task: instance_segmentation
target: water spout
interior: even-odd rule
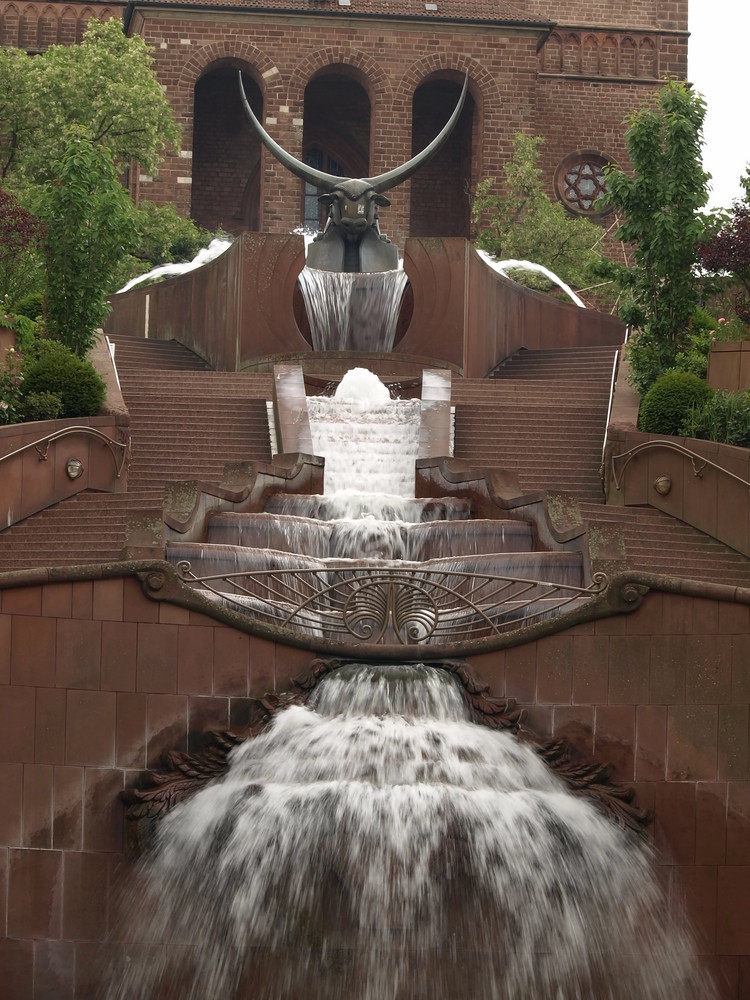
[[[485,251],[478,249],[477,253],[485,263],[497,272],[506,276],[514,270],[522,270],[543,275],[563,290],[579,308],[586,308],[585,304],[575,292],[557,275],[543,265],[525,260],[512,259],[497,261]]]
[[[298,279],[309,319],[314,351],[358,350],[362,351],[387,352],[393,348],[401,302],[408,280],[403,270],[360,273],[322,270],[305,266]]]

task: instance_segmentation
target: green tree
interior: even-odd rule
[[[601,228],[585,219],[572,217],[560,202],[553,202],[545,192],[541,168],[537,164],[542,138],[517,133],[514,139],[514,154],[504,169],[505,177],[501,193],[492,193],[494,178],[480,181],[472,208],[472,215],[474,223],[487,222],[477,238],[476,245],[499,259],[523,259],[544,265],[570,284],[579,287],[587,282],[589,267],[600,259]]]
[[[4,181],[17,162],[19,155],[30,141],[37,126],[38,112],[34,105],[32,80],[33,60],[22,50],[6,47],[0,47],[0,178]]]
[[[19,186],[52,180],[55,164],[64,156],[69,126],[79,125],[80,135],[96,146],[108,150],[117,169],[121,172],[134,158],[148,174],[156,171],[164,146],[179,147],[180,131],[172,116],[171,107],[153,71],[150,51],[140,37],[126,37],[117,18],[103,22],[92,18],[80,45],[57,45],[32,58],[16,49],[0,49],[0,169],[9,182]]]
[[[158,206],[146,201],[134,214],[134,236],[128,255],[120,261],[114,279],[114,289],[119,289],[131,279],[161,265],[193,260],[200,249],[207,247],[213,238],[213,234],[195,224],[192,219],[180,216],[172,203]]]
[[[38,249],[44,235],[44,227],[39,219],[20,206],[14,198],[0,188],[0,310],[12,309],[23,296],[39,287],[41,280],[41,264]]]
[[[706,224],[699,211],[706,204],[709,175],[703,170],[701,152],[705,104],[703,98],[680,83],[672,82],[661,89],[654,105],[631,115],[625,137],[633,174],[614,167],[608,170],[606,200],[625,220],[615,235],[631,248],[629,267],[605,263],[600,270],[617,281],[622,292],[619,310],[621,318],[639,331],[630,349],[634,384],[642,394],[660,372],[672,367],[679,352],[688,346],[690,323],[702,294],[694,274],[698,243]]]
[[[111,289],[112,276],[118,262],[128,250],[133,228],[132,203],[121,184],[109,150],[92,142],[79,126],[67,130],[67,144],[59,161],[53,163],[55,179],[45,183],[39,203],[39,215],[48,224],[44,247],[47,270],[47,332],[82,357],[94,343],[96,329],[107,315],[106,297]]]

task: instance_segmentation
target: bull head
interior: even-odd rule
[[[319,170],[295,158],[274,141],[262,126],[251,109],[244,90],[241,73],[238,74],[241,97],[246,114],[268,150],[294,175],[323,191],[319,200],[328,206],[328,217],[325,228],[308,250],[307,262],[309,266],[331,271],[379,271],[395,269],[398,265],[398,251],[380,232],[378,221],[378,208],[391,204],[383,193],[406,180],[433,157],[447,141],[462,111],[468,86],[468,71],[459,100],[449,120],[435,139],[418,154],[400,166],[375,177],[363,179],[342,178]]]

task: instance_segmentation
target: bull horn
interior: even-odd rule
[[[337,184],[341,182],[344,178],[323,172],[297,159],[281,147],[265,130],[254,114],[247,99],[242,80],[242,73],[238,72],[239,84],[242,101],[247,115],[267,149],[293,174],[308,183],[327,192],[332,192]]]
[[[241,72],[237,72],[242,102],[247,115],[267,149],[293,174],[308,183],[327,192],[331,192],[346,178],[326,173],[306,164],[294,157],[281,147],[265,130],[254,114],[247,99],[244,89]],[[381,193],[390,189],[409,178],[417,170],[431,159],[442,147],[450,135],[462,111],[468,87],[469,74],[467,70],[462,90],[456,107],[449,120],[435,139],[418,154],[399,167],[365,181],[374,190]]]
[[[456,108],[448,121],[436,138],[420,152],[402,165],[387,172],[366,180],[374,190],[381,193],[390,189],[406,180],[431,159],[442,147],[449,137],[462,111],[468,87],[469,74],[467,69],[462,90]]]

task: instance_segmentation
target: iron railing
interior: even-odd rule
[[[690,449],[673,441],[658,439],[642,442],[625,452],[611,456],[612,482],[616,490],[620,491],[625,471],[630,462],[643,452],[658,449],[673,451],[690,460],[694,477],[701,478],[706,467],[712,468],[749,489],[750,482],[737,475]],[[618,469],[617,463],[624,460],[622,466]]]
[[[491,636],[521,628],[570,608],[603,592],[608,582],[604,573],[596,573],[590,586],[584,588],[556,582],[457,571],[414,568],[356,566],[333,562],[322,568],[294,568],[236,572],[197,576],[188,560],[177,562],[176,569],[183,582],[210,592],[254,619],[306,634],[344,640],[380,644],[431,644]]]
[[[48,457],[49,445],[62,438],[75,434],[94,437],[107,446],[115,462],[116,478],[120,478],[127,459],[129,446],[127,442],[116,441],[97,429],[86,425],[71,425],[44,436],[21,447],[0,457],[0,464],[32,448],[36,450],[40,461],[46,461]],[[115,449],[119,449],[119,454]]]
[[[620,352],[618,349],[614,356],[611,376],[609,396],[604,436],[602,447],[601,457],[600,474],[603,480],[605,462],[605,458],[608,435],[608,431],[614,399]]]

